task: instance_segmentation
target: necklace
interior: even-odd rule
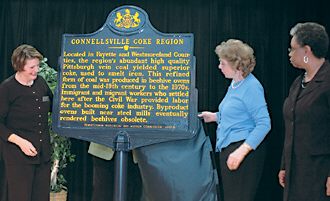
[[[233,80],[231,84],[231,88],[234,89],[239,88],[237,87],[241,86],[245,79],[242,80],[237,82],[236,82]]]
[[[35,80],[27,81],[28,82],[23,81],[23,80],[19,74],[17,72],[15,76],[15,77],[17,81],[21,84],[25,86],[31,87],[33,85],[34,81]]]
[[[308,83],[310,83],[323,64],[324,64],[325,60],[324,58],[320,59],[315,62],[315,65],[311,65],[309,68],[310,70],[308,76],[308,80],[310,81],[306,81],[307,77],[307,72],[306,70],[301,81],[301,85],[302,89],[305,89],[307,87]]]
[[[305,72],[303,77],[301,81],[301,86],[304,90],[307,86],[307,82],[305,82],[305,78],[307,73]]]
[[[28,82],[25,86],[27,86],[31,87],[33,85],[34,81],[35,80],[32,80]]]

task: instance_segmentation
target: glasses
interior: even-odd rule
[[[299,49],[304,47],[300,47],[292,48],[294,47],[289,47],[288,50],[289,53],[294,52],[298,49]]]

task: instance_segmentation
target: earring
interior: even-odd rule
[[[303,59],[304,63],[308,63],[309,60],[307,56],[303,56],[305,57]]]

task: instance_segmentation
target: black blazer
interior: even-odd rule
[[[290,187],[290,176],[294,171],[297,175],[296,169],[298,169],[292,161],[293,156],[296,157],[302,157],[306,164],[305,166],[300,164],[299,171],[310,171],[317,168],[315,175],[327,173],[330,177],[330,165],[323,164],[318,167],[314,166],[312,159],[314,156],[321,157],[327,157],[326,161],[329,161],[330,153],[330,65],[327,60],[320,68],[314,78],[310,81],[305,89],[302,89],[301,84],[303,78],[303,74],[295,79],[290,89],[289,94],[284,103],[283,107],[283,111],[285,126],[285,139],[283,151],[281,169],[286,170],[286,189],[287,187],[287,182]],[[306,177],[302,179],[309,180],[308,182],[321,182],[319,181],[313,181],[314,178]],[[324,192],[314,192],[317,193],[325,193],[325,189]],[[314,167],[310,167],[312,163]],[[299,189],[303,191],[307,189]]]

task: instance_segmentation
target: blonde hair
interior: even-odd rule
[[[242,41],[234,39],[230,39],[228,40],[221,43],[221,44],[216,47],[215,52],[218,56],[220,60],[223,59],[227,60],[230,63],[234,70],[238,70],[242,71],[242,76],[245,77],[254,70],[256,63],[253,49],[247,44],[242,42]]]

